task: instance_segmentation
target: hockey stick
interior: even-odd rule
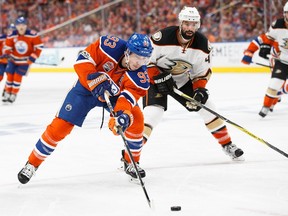
[[[62,57],[59,62],[55,63],[43,62],[37,62],[37,60],[34,64],[42,65],[53,66],[58,66],[59,65],[64,61],[65,57]]]
[[[117,126],[117,128],[124,143],[124,145],[128,153],[130,159],[135,169],[139,180],[145,195],[148,203],[149,207],[152,208],[152,202],[151,202],[146,189],[143,181],[141,176],[140,175],[139,171],[136,165],[136,163],[133,157],[129,147],[127,141],[125,137],[121,126]],[[105,91],[104,93],[104,97],[108,107],[112,116],[115,117],[115,113],[112,105],[109,98],[109,94],[108,91]]]
[[[65,58],[64,55],[60,60],[59,62],[58,60],[58,63],[41,62],[37,62],[37,61],[33,63],[35,64],[42,65],[53,66],[57,66],[63,62]],[[1,57],[0,55],[0,59],[8,58],[6,59],[8,60],[12,60],[14,59],[10,56],[7,57],[2,55]]]
[[[263,64],[262,63],[252,62],[254,64],[265,67],[272,68],[274,68],[272,66]]]
[[[211,113],[217,117],[221,118],[221,119],[230,124],[234,126],[243,132],[247,134],[264,144],[265,144],[272,149],[283,155],[288,158],[288,154],[279,149],[261,138],[255,135],[246,129],[235,123],[231,121],[223,116],[212,110],[206,106],[201,103],[197,101],[193,98],[187,95],[179,90],[175,88],[174,87],[174,92],[180,96],[193,103]]]
[[[277,61],[279,61],[283,63],[288,64],[288,61],[283,60],[274,56],[270,54],[266,56],[270,57],[268,58],[272,58],[276,60]]]

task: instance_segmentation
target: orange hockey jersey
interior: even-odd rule
[[[34,59],[38,58],[40,56],[43,46],[43,45],[42,41],[40,37],[35,31],[31,30],[26,30],[25,34],[23,35],[19,35],[16,29],[15,31],[7,37],[3,51],[5,54],[9,54],[12,58],[15,64],[28,64],[28,60],[30,56]]]
[[[87,82],[88,75],[97,72],[106,72],[111,78],[120,88],[121,93],[117,101],[114,111],[123,110],[130,110],[136,105],[138,100],[145,95],[150,85],[146,66],[141,67],[135,71],[129,71],[126,67],[126,69],[121,67],[120,63],[126,49],[126,41],[114,36],[103,36],[94,43],[88,46],[85,50],[81,52],[74,67],[76,72],[79,77],[80,82],[86,89],[91,90],[88,85]]]
[[[3,54],[3,50],[5,43],[5,42],[7,35],[5,34],[1,34],[0,37],[0,55],[1,57],[4,53]],[[5,58],[0,58],[0,63],[3,64],[7,64],[7,59]]]

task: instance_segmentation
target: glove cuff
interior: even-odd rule
[[[253,52],[249,50],[245,50],[244,53],[244,55],[251,57],[253,56],[254,52]]]
[[[33,53],[29,56],[28,61],[28,62],[31,61],[29,62],[34,63],[36,61],[37,55]]]

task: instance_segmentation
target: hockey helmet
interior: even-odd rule
[[[146,57],[150,57],[152,54],[153,48],[150,40],[148,36],[144,34],[133,33],[129,38],[127,42],[127,50],[140,56]]]
[[[12,24],[8,25],[8,29],[10,29],[15,30],[16,28],[14,23],[10,23]]]
[[[188,7],[184,6],[184,7],[180,12],[178,16],[180,23],[182,23],[184,21],[189,21],[198,22],[197,29],[201,28],[200,27],[200,18],[201,18],[199,13],[197,9],[194,7]]]
[[[286,2],[283,8],[283,12],[288,12],[288,2]]]
[[[26,19],[22,16],[18,18],[17,17],[15,24],[16,26],[20,24],[28,25],[27,24],[27,19]]]

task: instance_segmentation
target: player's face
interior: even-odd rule
[[[192,38],[197,30],[197,28],[199,24],[198,22],[190,21],[183,21],[181,25],[181,31],[182,37],[188,40]]]
[[[149,61],[149,58],[147,57],[140,56],[134,53],[130,53],[129,57],[128,58],[128,66],[129,66],[128,68],[133,71],[133,70],[137,70],[139,68],[144,65],[147,65]]]
[[[19,24],[15,26],[17,27],[16,28],[18,32],[20,35],[24,35],[25,31],[26,33],[27,25],[23,24]]]

